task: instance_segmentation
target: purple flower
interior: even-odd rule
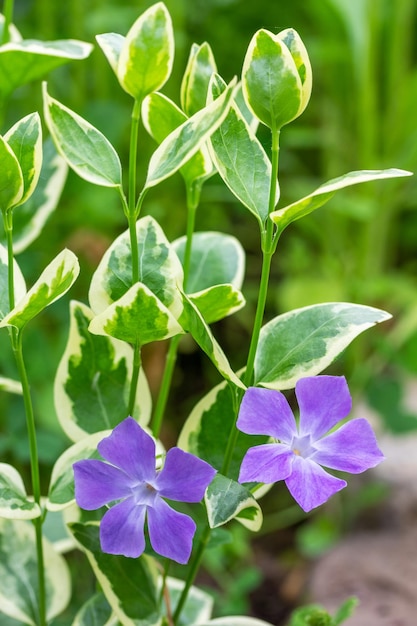
[[[239,481],[269,483],[284,480],[291,494],[303,510],[307,512],[327,501],[332,495],[345,487],[346,481],[331,475],[320,466],[351,473],[360,473],[380,463],[384,458],[377,444],[372,428],[366,420],[361,418],[354,419],[329,433],[351,411],[351,398],[345,378],[333,376],[318,376],[299,379],[295,388],[300,413],[298,425],[284,395],[279,391],[253,387],[248,389],[243,398],[236,427],[247,434],[268,435],[279,441],[253,447],[248,450],[241,465]]]
[[[156,468],[156,456],[154,440],[139,425],[133,418],[129,417],[116,426],[112,433],[98,444],[98,451],[106,462],[93,459],[79,461],[74,464],[75,498],[81,509],[92,510],[116,502],[103,516],[100,527],[100,541],[103,552],[136,558],[141,555],[145,548],[144,524],[147,519],[150,542],[154,550],[161,555],[183,564],[187,563],[191,553],[196,524],[190,517],[175,510],[168,505],[164,498],[184,502],[198,502],[202,500],[205,491],[216,471],[206,462],[178,448],[172,448],[167,453],[164,466],[159,472]]]

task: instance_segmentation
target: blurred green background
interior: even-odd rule
[[[175,25],[176,57],[173,75],[163,91],[178,103],[180,83],[192,42],[210,42],[220,73],[227,80],[240,73],[245,52],[253,33],[261,27],[276,32],[291,26],[299,32],[306,45],[313,68],[313,94],[305,114],[281,132],[280,181],[282,206],[302,197],[327,180],[352,170],[394,167],[415,171],[417,160],[417,4],[415,0],[256,0],[165,0]],[[267,319],[293,308],[326,301],[349,301],[381,307],[393,314],[393,320],[362,335],[331,368],[331,373],[346,373],[355,396],[364,396],[381,416],[381,426],[397,434],[417,428],[417,418],[404,404],[404,392],[417,375],[417,179],[413,177],[357,186],[339,193],[327,206],[293,225],[284,234],[273,264]],[[127,225],[115,191],[91,186],[70,172],[59,206],[39,238],[17,259],[30,286],[45,266],[66,245],[80,258],[81,274],[69,296],[86,302],[89,280],[106,247]],[[126,165],[129,142],[131,98],[121,90],[100,49],[96,46],[89,59],[61,67],[47,76],[49,93],[98,127],[110,139]],[[116,0],[16,0],[14,22],[25,39],[50,40],[72,38],[94,43],[94,35],[112,31],[125,34],[136,19],[152,2]],[[254,220],[215,176],[205,184],[197,217],[197,230],[220,230],[237,236],[247,250],[247,270],[244,292],[249,304],[243,311],[213,327],[233,366],[239,369],[246,359],[260,269],[259,236]],[[68,297],[36,318],[26,333],[24,346],[39,428],[39,446],[46,487],[50,466],[68,443],[57,425],[53,402],[53,378],[67,338]],[[172,438],[195,403],[218,379],[212,365],[187,343],[179,356],[169,410]],[[27,473],[28,454],[21,398],[0,393],[0,458]],[[178,174],[149,193],[143,210],[158,219],[171,240],[184,234],[186,214],[183,182]],[[25,114],[42,109],[40,82],[21,87],[11,97],[3,113],[1,134]],[[222,603],[239,602],[258,581],[256,570],[248,569],[245,576],[231,576],[236,585]],[[312,525],[303,539],[306,553],[316,541],[331,541],[336,525],[321,518],[322,527]],[[0,375],[16,377],[7,333],[0,333]],[[144,180],[148,159],[156,146],[141,128],[139,182]],[[274,528],[298,521],[291,516],[271,523]],[[218,560],[206,563],[213,576],[219,576]],[[156,362],[155,385],[162,356],[157,351],[150,362]],[[238,537],[239,560],[247,541]],[[260,138],[268,149],[268,135],[261,127]],[[226,558],[233,564],[235,553]]]

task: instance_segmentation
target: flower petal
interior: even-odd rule
[[[146,510],[146,506],[139,506],[134,504],[133,499],[129,498],[124,501],[114,506],[107,511],[103,517],[100,526],[100,540],[102,551],[109,554],[122,555],[128,557],[135,558],[139,557],[143,552],[145,548],[144,525]]]
[[[155,467],[155,445],[154,441],[133,418],[128,417],[115,427],[111,434],[98,444],[98,450],[103,457],[105,459],[114,465],[121,468],[128,474],[138,480],[153,480],[156,474]]]
[[[156,553],[182,564],[186,564],[190,558],[192,547],[192,543],[196,528],[196,524],[190,517],[174,510],[161,498],[157,498],[154,506],[148,508],[148,526],[150,542]]]
[[[303,510],[307,512],[327,501],[333,495],[345,487],[347,483],[343,480],[337,478],[329,474],[318,465],[312,461],[295,455],[292,472],[285,482],[291,494]]]
[[[373,431],[366,419],[360,418],[351,421],[343,425],[339,429],[314,444],[317,450],[312,457],[314,461],[329,468],[352,473],[360,473],[379,464],[385,458],[379,448]]]
[[[273,444],[265,444],[253,447],[248,450],[243,459],[240,470],[239,478],[239,482],[260,482],[270,484],[287,478],[291,472],[292,462],[295,455],[287,445],[271,443]]]
[[[208,485],[214,477],[216,470],[206,462],[193,455],[178,448],[173,448],[168,451],[164,465],[155,482],[155,486],[161,495],[167,498],[184,502],[197,502],[201,501]]]
[[[88,510],[92,510],[97,509],[114,500],[118,500],[131,494],[130,485],[131,479],[121,470],[100,460],[90,459],[79,461],[73,464],[75,488],[75,498],[78,505],[82,508]]]
[[[299,431],[301,436],[311,434],[313,442],[323,436],[340,421],[350,413],[352,403],[346,379],[342,376],[317,376],[302,378],[296,384],[295,391],[300,411],[300,418]]]
[[[237,423],[237,427],[243,432],[249,434],[268,435],[287,443],[291,442],[292,438],[297,432],[295,419],[290,407],[285,397],[281,392],[269,389],[250,387],[245,393],[241,404]]]

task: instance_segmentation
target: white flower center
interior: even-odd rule
[[[134,499],[135,503],[139,505],[153,506],[155,500],[158,495],[157,489],[151,484],[147,482],[143,481],[132,486],[132,492]]]
[[[294,454],[298,455],[304,458],[310,457],[317,449],[312,445],[311,440],[311,435],[305,435],[301,437],[297,436],[294,436],[291,443],[291,448]]]

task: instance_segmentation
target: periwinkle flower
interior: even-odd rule
[[[135,558],[141,555],[145,548],[144,526],[146,520],[151,544],[156,553],[183,564],[187,563],[190,557],[196,525],[192,518],[173,509],[164,499],[188,503],[201,501],[208,486],[216,472],[208,463],[178,448],[168,450],[162,470],[157,470],[155,442],[133,418],[128,417],[115,427],[111,434],[98,444],[98,450],[104,460],[89,459],[78,461],[73,465],[75,482],[75,498],[80,507],[87,510],[94,510],[108,504],[113,504],[103,516],[100,526],[100,541],[103,552]]]
[[[245,392],[238,417],[237,427],[246,434],[268,435],[276,439],[278,443],[268,443],[250,448],[243,459],[239,477],[240,482],[252,482],[273,483],[284,480],[291,494],[303,510],[307,512],[327,501],[331,496],[345,487],[347,482],[330,474],[321,467],[357,474],[375,466],[384,459],[370,424],[364,418],[356,418],[333,430],[336,425],[348,415],[351,409],[351,398],[345,377],[333,376],[304,377],[297,382],[295,392],[299,407],[299,418],[298,425],[286,398],[281,392],[269,389],[251,387]]]

